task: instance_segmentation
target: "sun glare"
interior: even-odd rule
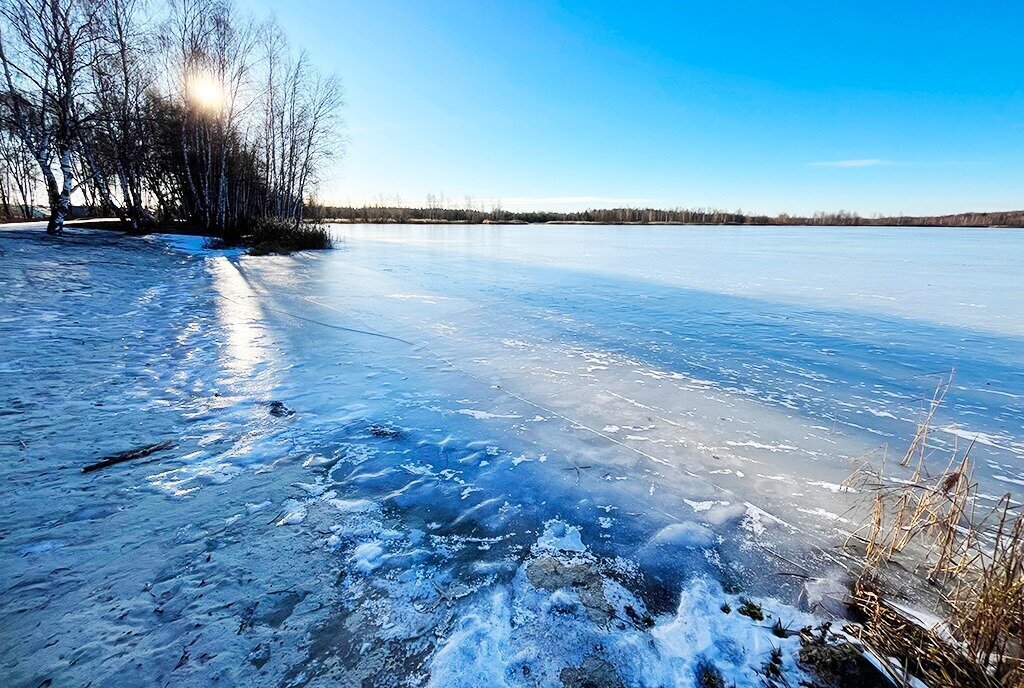
[[[219,81],[209,74],[196,73],[188,79],[188,98],[200,107],[213,111],[221,109],[225,100],[224,91]]]

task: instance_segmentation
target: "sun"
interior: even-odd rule
[[[191,101],[202,108],[212,111],[218,111],[223,107],[225,100],[224,90],[220,82],[211,75],[203,73],[195,73],[188,78],[187,85],[187,95]]]

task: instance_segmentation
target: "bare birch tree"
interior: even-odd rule
[[[141,16],[148,10],[143,0],[104,0],[98,7],[95,29],[97,33],[96,54],[91,71],[95,94],[94,116],[81,135],[82,155],[90,172],[92,183],[99,189],[104,200],[135,233],[154,219],[146,208],[144,180],[149,159],[152,122],[147,93],[154,81],[152,61],[147,56],[145,46],[151,44],[152,37]],[[117,188],[116,194],[111,191],[111,183]]]
[[[82,108],[90,93],[88,73],[95,55],[94,47],[97,4],[83,0],[0,0],[0,15],[4,25],[0,30],[0,65],[3,71],[4,104],[15,131],[37,164],[46,190],[50,211],[47,232],[59,235],[70,210],[71,196],[76,188],[76,149],[81,128],[87,115]]]
[[[0,120],[0,201],[5,219],[28,219],[32,217],[35,204],[35,190],[39,177],[35,170],[37,166],[19,137],[12,129],[10,119]]]
[[[264,91],[260,99],[260,144],[265,156],[264,178],[268,193],[269,212],[278,218],[302,221],[305,199],[319,181],[318,175],[329,161],[344,150],[339,115],[343,102],[343,92],[338,78],[321,74],[312,67],[304,51],[293,57],[286,38],[275,24],[269,23],[265,28],[263,79]]]

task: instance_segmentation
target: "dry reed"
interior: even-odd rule
[[[956,445],[937,473],[929,469],[943,453],[928,446],[929,431],[936,412],[950,386],[952,377],[934,393],[925,417],[899,467],[911,470],[909,477],[887,476],[884,465],[862,467],[846,482],[871,496],[870,518],[846,543],[858,552],[860,573],[852,591],[853,608],[863,619],[849,628],[887,669],[896,681],[913,686],[909,673],[931,686],[979,686],[997,688],[1024,688],[1024,518],[1008,493],[993,507],[981,507],[971,457],[974,441],[961,455]],[[896,601],[901,587],[903,596],[914,596],[917,609],[925,599],[938,616],[933,620],[916,619],[914,611]]]

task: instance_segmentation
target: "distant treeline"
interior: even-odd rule
[[[229,239],[267,220],[299,221],[325,160],[341,152],[339,109],[342,105],[340,81],[311,67],[304,53],[292,51],[284,34],[272,20],[259,20],[238,11],[229,0],[0,0],[0,214],[12,219],[37,218],[45,205],[49,232],[59,234],[74,205],[117,216],[135,231],[156,223],[183,223]]]
[[[576,212],[526,211],[516,212],[495,208],[489,210],[439,207],[415,208],[379,206],[359,207],[317,207],[309,212],[321,219],[363,223],[410,223],[425,222],[474,224],[483,223],[567,223],[590,224],[659,224],[859,226],[1024,227],[1024,210],[1003,212],[969,213],[935,216],[889,216],[863,217],[851,212],[820,212],[808,217],[781,214],[772,216],[707,209],[674,209],[632,208],[594,209]]]

